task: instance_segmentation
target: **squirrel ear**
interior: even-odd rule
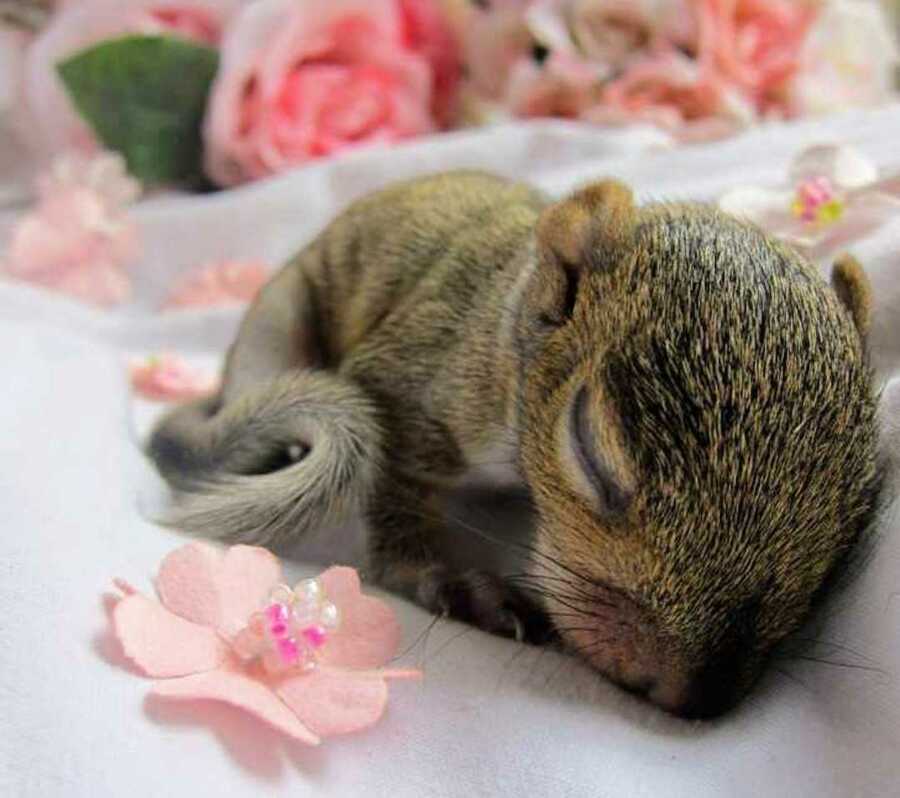
[[[872,292],[868,278],[862,266],[855,258],[848,254],[843,254],[834,263],[831,276],[831,284],[840,301],[848,311],[862,339],[865,340],[869,330],[872,310]]]
[[[603,180],[589,185],[544,210],[537,224],[537,241],[542,255],[551,257],[569,269],[580,268],[582,264],[598,268],[617,260],[617,256],[631,240],[637,215],[632,192],[626,185],[614,180]]]

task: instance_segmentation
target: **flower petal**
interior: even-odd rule
[[[189,365],[182,357],[169,353],[164,353],[147,358],[132,360],[129,365],[130,379],[133,390],[139,395],[147,400],[164,402],[185,401],[206,397],[214,393],[218,387],[218,379],[213,375],[207,374]]]
[[[156,584],[162,602],[168,609],[184,618],[217,629],[230,637],[245,625],[250,615],[261,607],[270,589],[281,581],[281,567],[276,557],[264,548],[240,545],[231,547],[225,552],[208,544],[196,542],[188,544],[169,554],[161,564]]]
[[[341,614],[341,625],[329,638],[328,644],[322,651],[321,663],[328,665],[360,669],[380,667],[396,654],[401,639],[401,630],[393,610],[381,600],[361,593],[359,576],[354,569],[340,566],[328,569],[320,577],[330,601],[336,604]]]
[[[387,701],[387,688],[384,678],[380,673],[371,671],[349,671],[321,666],[314,671],[285,679],[274,686],[275,691],[305,725],[321,737],[354,732],[374,725],[382,715]]]
[[[277,730],[297,740],[316,746],[320,741],[317,735],[310,731],[276,695],[264,684],[245,675],[231,670],[218,669],[206,672],[155,683],[150,694],[177,700],[194,700],[203,699],[220,701],[242,709],[264,721]]]
[[[137,593],[133,593],[120,599],[113,610],[113,630],[127,657],[146,675],[163,678],[197,673],[217,668],[227,655],[226,646],[212,629],[196,624],[174,615],[157,602]]]
[[[854,147],[824,144],[812,146],[798,154],[791,165],[789,180],[791,184],[795,185],[811,178],[826,177],[835,185],[846,190],[861,188],[874,182],[878,176],[877,166]]]
[[[820,234],[812,239],[808,246],[810,256],[820,259],[824,259],[834,255],[852,242],[857,241],[871,234],[900,212],[900,201],[893,197],[872,192],[862,192],[849,202],[843,217],[836,223],[823,229]]]
[[[769,231],[790,223],[793,218],[790,212],[792,197],[791,191],[777,190],[749,186],[736,188],[727,192],[720,198],[718,205],[720,209],[737,217],[751,221]]]

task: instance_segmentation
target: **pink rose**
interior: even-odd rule
[[[682,136],[686,125],[703,125],[705,133],[701,138],[712,138],[730,131],[737,125],[749,121],[754,113],[742,94],[712,71],[708,70],[676,50],[671,50],[636,61],[617,79],[607,84],[603,92],[602,101],[584,114],[584,118],[592,122],[617,124],[647,121]],[[717,120],[714,130],[708,127],[709,120]]]
[[[468,14],[467,52],[468,81],[467,108],[486,102],[517,116],[566,116],[606,124],[646,122],[662,126],[683,139],[718,138],[762,116],[788,115],[797,104],[791,97],[791,86],[797,75],[803,45],[819,7],[812,0],[568,0],[533,0],[517,3],[492,3]]]
[[[517,9],[503,7],[489,10],[475,9],[464,18],[464,34],[465,56],[470,87],[477,94],[484,98],[500,101],[504,99],[507,85],[514,70],[525,62],[531,64],[536,72],[537,66],[531,56],[533,38],[524,17]]]
[[[652,70],[654,83],[660,84],[673,60],[663,56],[672,53],[686,63],[690,61],[675,48],[696,46],[695,35],[687,0],[533,0],[527,3],[492,4],[487,8],[471,12],[467,18],[467,62],[470,87],[477,101],[486,99],[514,116],[550,116],[589,119],[600,122],[650,121],[644,107],[650,107],[649,116],[682,119],[679,111],[668,106],[693,101],[684,90],[694,80],[679,63],[666,93],[664,109],[653,110],[653,99],[643,89]],[[612,91],[616,104],[604,94],[605,84],[623,75],[628,77]],[[632,88],[641,87],[640,98],[631,98]],[[641,65],[633,76],[627,75],[632,65]]]
[[[512,66],[506,91],[505,104],[511,112],[520,117],[543,117],[580,118],[597,99],[599,92],[599,84],[594,66],[583,60],[563,53],[551,53],[540,67],[529,57],[520,59]]]
[[[89,153],[98,150],[98,145],[91,129],[74,108],[56,71],[56,65],[67,57],[99,41],[129,33],[153,34],[164,33],[176,34],[208,44],[216,43],[230,14],[241,4],[242,0],[77,0],[64,4],[56,11],[50,23],[36,39],[27,54],[24,81],[24,96],[32,121],[28,132],[30,141],[48,156],[73,148]]]
[[[786,112],[788,86],[797,69],[804,40],[816,14],[816,5],[802,0],[695,0],[698,9],[699,41],[699,59],[704,71],[711,72],[742,89],[750,99],[760,114],[774,111]]]
[[[408,48],[424,56],[432,68],[433,113],[440,126],[449,126],[453,120],[458,85],[462,69],[459,42],[437,0],[398,0],[403,22],[403,40]]]
[[[444,48],[432,38],[430,17],[414,2],[351,0],[258,0],[246,6],[235,18],[222,44],[222,60],[205,123],[206,165],[209,176],[222,185],[230,185],[276,173],[314,159],[371,144],[387,144],[435,130],[433,101],[448,79],[435,73],[434,60],[445,63]]]
[[[533,0],[525,16],[533,36],[552,51],[576,54],[591,61],[598,73],[606,77],[660,44],[669,44],[691,47],[696,43],[696,29],[688,0]]]

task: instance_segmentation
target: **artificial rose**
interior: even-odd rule
[[[103,40],[130,33],[143,34],[175,34],[207,44],[217,43],[227,19],[244,0],[77,0],[62,5],[30,48],[26,60],[24,80],[24,98],[32,120],[28,129],[29,143],[35,144],[46,157],[74,148],[89,154],[99,148],[92,130],[75,109],[56,70],[57,64],[75,53]]]
[[[403,22],[403,41],[409,49],[420,54],[429,62],[432,72],[432,107],[436,121],[442,126],[449,126],[454,120],[457,89],[461,74],[461,56],[458,40],[438,0],[398,0]]]
[[[478,109],[478,100],[487,100],[513,116],[561,116],[602,123],[648,122],[679,130],[686,121],[723,112],[732,118],[734,102],[722,80],[706,72],[681,50],[694,51],[699,46],[693,9],[687,0],[535,0],[520,6],[505,4],[473,12],[468,19],[467,54],[470,80],[467,107]]]
[[[480,98],[502,102],[511,75],[518,65],[531,62],[531,53],[534,41],[525,19],[515,8],[502,8],[498,10],[473,9],[465,18],[463,23],[465,56],[470,90]]]
[[[696,27],[687,0],[534,0],[525,15],[530,31],[536,40],[555,52],[567,52],[588,59],[599,72],[607,76],[613,74],[633,60],[663,44],[694,47],[696,42]]]
[[[466,106],[473,109],[488,103],[515,116],[567,116],[604,124],[648,122],[665,127],[682,139],[712,138],[726,134],[760,118],[791,115],[796,105],[790,94],[801,63],[801,50],[822,3],[810,0],[550,0],[491,3],[469,13],[466,46],[468,75]],[[867,32],[871,47],[882,54],[882,63],[892,63],[893,48],[880,46]],[[840,39],[833,24],[823,36],[832,45]]]
[[[895,70],[898,60],[897,42],[880,4],[833,0],[823,8],[808,35],[799,56],[799,71],[792,85],[791,100],[796,114],[829,113],[851,107],[876,105],[890,101],[895,93]]]
[[[450,61],[432,33],[434,20],[414,2],[350,0],[256,0],[237,14],[223,42],[221,68],[214,86],[205,126],[207,174],[221,185],[232,185],[281,171],[317,158],[372,144],[387,144],[435,130],[433,107],[436,89],[445,91],[449,73],[435,66],[436,61],[446,66]]]
[[[509,116],[578,118],[597,98],[601,80],[606,72],[605,66],[585,59],[571,38],[566,16],[569,0],[539,0],[532,3],[492,3],[489,8],[472,10],[465,21],[465,44],[469,80],[465,100],[468,122],[484,123],[491,116],[501,119]]]
[[[605,86],[602,102],[583,115],[587,121],[610,123],[647,122],[664,128],[684,140],[711,139],[721,137],[752,121],[756,112],[743,93],[717,75],[674,49],[636,62],[619,78]]]
[[[818,6],[808,0],[693,0],[698,11],[699,41],[698,59],[704,74],[712,74],[742,90],[760,114],[774,113],[787,114],[790,83],[798,69],[800,51]]]
[[[540,67],[530,58],[518,60],[512,68],[508,83],[505,102],[510,112],[521,117],[543,117],[580,118],[597,99],[599,87],[596,70],[583,60],[565,53],[552,53]]]

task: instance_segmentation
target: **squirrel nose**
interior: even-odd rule
[[[733,654],[725,658],[715,657],[703,666],[685,674],[668,674],[657,680],[647,692],[647,698],[672,714],[685,719],[711,719],[724,713],[734,706],[742,694],[741,683],[739,678],[740,658]]]

